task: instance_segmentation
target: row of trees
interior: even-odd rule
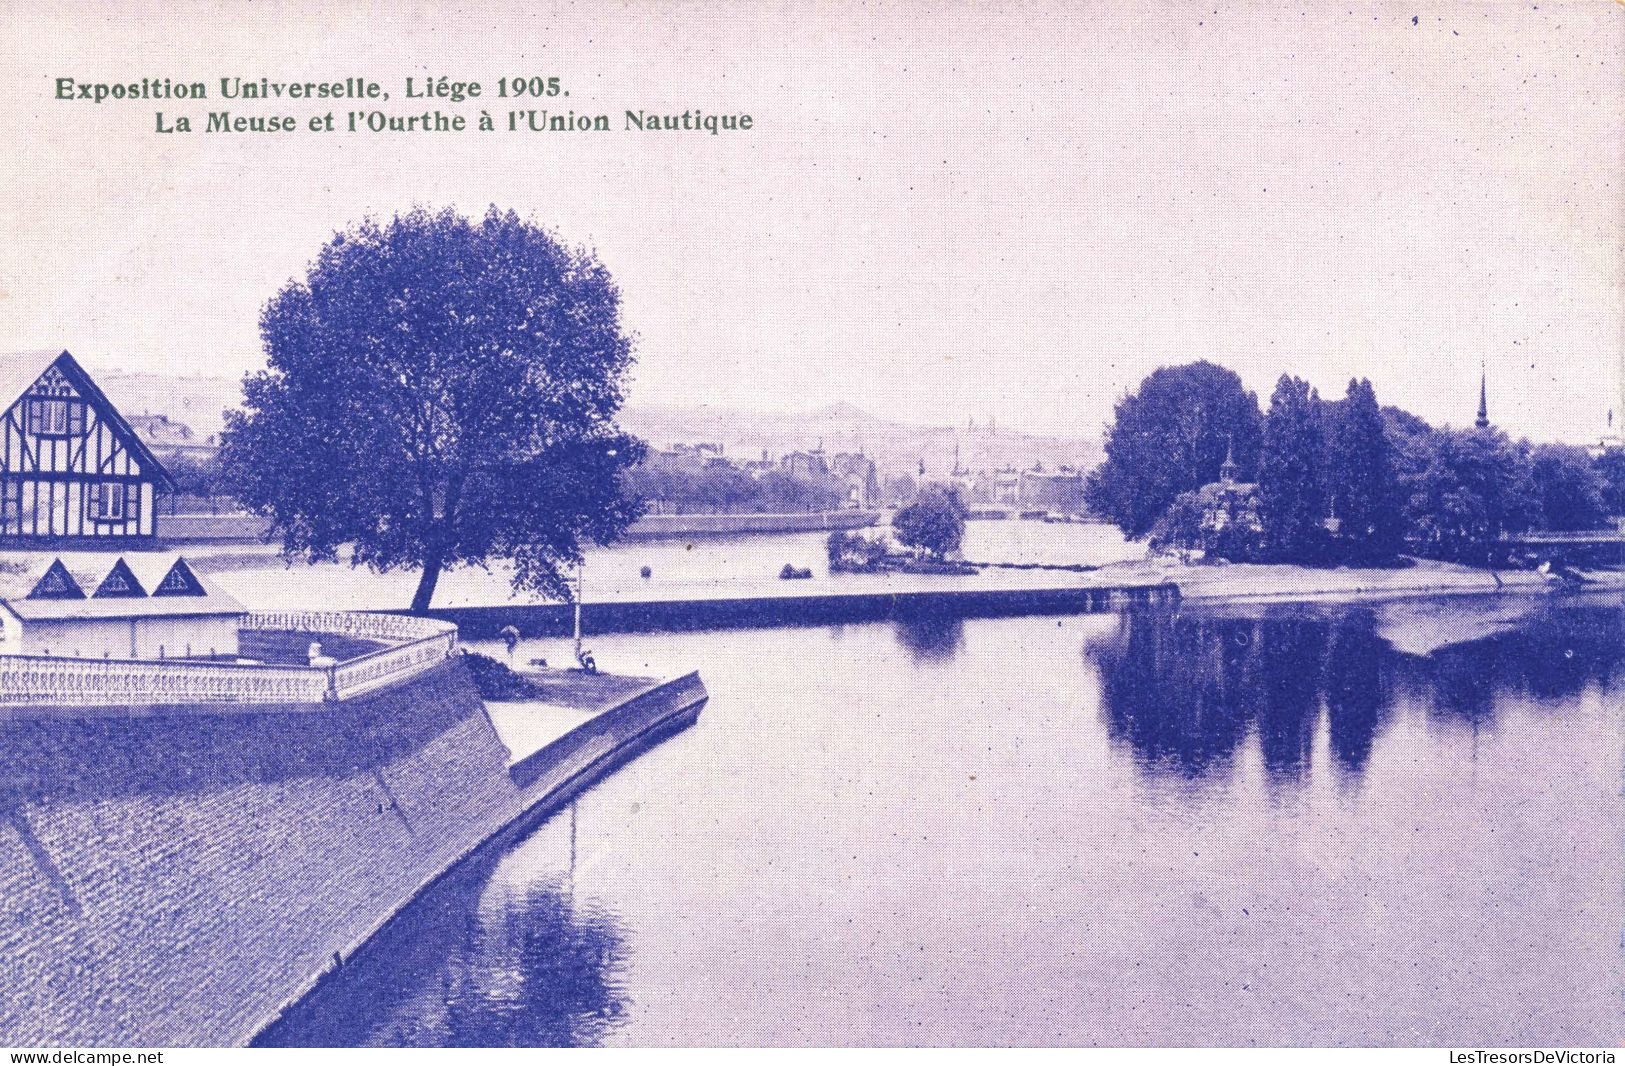
[[[176,455],[164,460],[164,466],[174,482],[177,495],[205,498],[230,494],[230,487],[224,476],[219,459],[215,457],[200,459],[185,455]]]
[[[1496,429],[1441,430],[1398,408],[1380,406],[1369,380],[1352,380],[1342,400],[1326,401],[1301,378],[1282,376],[1265,413],[1234,373],[1206,362],[1156,370],[1134,394],[1119,402],[1106,444],[1107,459],[1090,477],[1085,494],[1092,507],[1134,538],[1149,537],[1154,547],[1195,548],[1233,560],[1379,564],[1407,551],[1441,559],[1486,562],[1503,535],[1531,529],[1591,529],[1606,526],[1609,514],[1624,510],[1625,465],[1616,454],[1595,462],[1583,448],[1513,442]],[[1227,455],[1236,473],[1232,484],[1220,481]]]
[[[335,233],[302,277],[289,282],[264,308],[260,324],[268,368],[244,381],[244,408],[227,416],[220,472],[188,471],[187,484],[210,491],[221,485],[269,522],[286,556],[331,561],[344,549],[357,565],[420,572],[413,609],[428,610],[443,569],[511,559],[514,586],[568,599],[567,573],[587,543],[613,541],[639,516],[643,498],[669,492],[634,480],[646,448],[617,425],[634,346],[620,319],[620,290],[596,256],[511,213],[493,208],[481,218],[419,210]],[[1440,557],[1473,558],[1504,532],[1536,525],[1584,529],[1625,508],[1625,458],[1614,455],[1597,465],[1576,449],[1511,443],[1498,431],[1438,431],[1400,410],[1379,408],[1368,382],[1352,382],[1347,398],[1329,405],[1298,379],[1282,378],[1266,416],[1236,375],[1209,362],[1158,370],[1118,405],[1104,464],[1089,478],[1088,502],[1132,536],[1196,537],[1235,556],[1386,558],[1405,544]],[[964,516],[951,500],[924,500],[898,517],[898,534],[939,557],[953,548]],[[724,506],[761,493],[772,507],[828,506],[802,486],[782,485],[768,476],[752,488],[717,486]],[[1213,487],[1227,456],[1256,493]]]

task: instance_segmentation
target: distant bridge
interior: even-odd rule
[[[1526,552],[1544,560],[1576,566],[1625,566],[1625,530],[1616,529],[1605,530],[1573,531],[1537,531],[1503,537],[1501,543],[1510,550]]]
[[[1615,529],[1610,530],[1576,531],[1539,531],[1504,537],[1504,542],[1526,546],[1534,546],[1554,544],[1611,545],[1625,545],[1625,531]]]

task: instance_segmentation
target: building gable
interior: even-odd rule
[[[86,599],[85,593],[70,573],[61,559],[55,559],[44,574],[27,595],[27,599]]]
[[[98,586],[93,596],[97,598],[122,597],[145,597],[147,593],[135,576],[124,559],[120,558],[115,563],[108,574]]]
[[[7,357],[0,371],[0,403],[6,404],[4,415],[25,439],[43,436],[77,441],[84,437],[90,421],[86,406],[94,411],[95,418],[105,426],[117,444],[131,455],[138,476],[170,491],[174,481],[144,441],[69,352],[65,351],[49,359],[38,353]],[[82,442],[76,459],[84,460]]]
[[[205,596],[209,594],[183,558],[177,558],[174,564],[152,592],[153,597],[166,596]]]
[[[8,543],[89,544],[112,541],[141,542],[157,535],[159,495],[174,490],[174,482],[150,448],[73,357],[67,352],[0,355],[0,538]],[[94,588],[101,574],[80,583],[84,589]]]

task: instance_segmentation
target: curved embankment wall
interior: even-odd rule
[[[601,601],[582,604],[583,629],[590,633],[746,628],[776,626],[813,626],[940,616],[973,618],[1114,611],[1129,607],[1178,605],[1181,588],[1172,582],[1135,585],[1022,589],[947,589],[888,592],[788,595],[660,601]],[[566,604],[512,604],[508,605],[437,608],[431,615],[456,624],[465,638],[492,639],[509,624],[528,637],[564,636],[572,632],[574,607]]]
[[[643,734],[697,710],[705,691],[694,675],[647,693],[512,767],[462,664],[453,662],[413,682],[317,713],[269,710],[130,716],[13,718],[0,720],[0,956],[7,978],[0,990],[0,1045],[181,1046],[244,1044],[430,882],[496,834],[609,763]]]

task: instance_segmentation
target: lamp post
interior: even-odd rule
[[[583,551],[576,565],[576,588],[574,618],[574,646],[576,659],[579,667],[587,673],[596,673],[596,666],[589,656],[584,653],[582,638],[582,604],[584,592],[584,579],[585,555]],[[618,455],[618,449],[610,448],[606,453],[612,458]]]
[[[576,570],[576,591],[574,609],[574,651],[577,662],[581,663],[583,646],[582,641],[582,607],[584,562],[584,558],[577,563]]]

